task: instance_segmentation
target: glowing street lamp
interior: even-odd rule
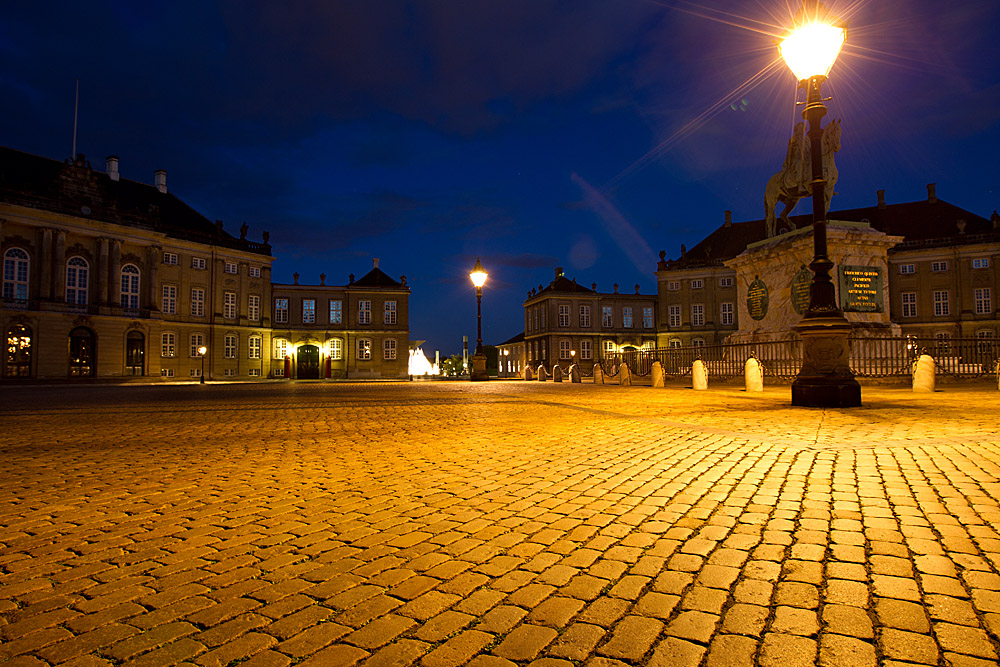
[[[473,363],[473,368],[470,376],[470,380],[475,381],[488,380],[488,374],[486,370],[486,358],[482,348],[481,311],[482,288],[485,283],[488,276],[478,257],[476,263],[469,275],[470,279],[476,288],[477,304],[477,339],[475,352],[472,359]]]
[[[201,365],[200,384],[205,384],[204,364],[205,356],[207,352],[207,346],[200,346],[197,350],[199,355],[201,358]]]
[[[808,123],[811,154],[811,181],[813,212],[814,257],[810,265],[814,275],[810,288],[809,308],[796,328],[802,338],[803,365],[792,387],[792,404],[799,406],[824,407],[853,407],[861,405],[861,390],[848,365],[850,325],[837,305],[835,290],[830,274],[833,264],[828,255],[825,186],[823,170],[822,135],[821,120],[827,111],[820,91],[846,39],[846,30],[827,21],[825,8],[820,2],[806,2],[800,15],[799,25],[784,38],[779,46],[781,56],[806,92],[806,101],[802,116]]]

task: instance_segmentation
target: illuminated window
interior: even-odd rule
[[[206,269],[206,261],[204,258],[192,257],[192,261],[191,266],[192,268],[202,270]]]
[[[917,317],[917,292],[901,292],[902,317]]]
[[[173,285],[162,285],[161,312],[165,314],[176,314],[177,287]]]
[[[224,304],[223,314],[225,319],[236,319],[237,315],[237,293],[228,291],[224,293]]]
[[[195,333],[189,335],[189,357],[200,357],[199,348],[204,346],[204,335],[200,333]]]
[[[589,305],[581,305],[579,312],[579,320],[581,328],[590,328],[591,324],[591,310]]]
[[[339,338],[331,338],[328,344],[329,356],[331,360],[341,360],[343,357],[343,340]]]
[[[329,300],[330,324],[338,324],[342,323],[342,300]]]
[[[643,307],[643,328],[652,328],[654,324],[653,319],[653,307]]]
[[[288,343],[287,339],[281,338],[277,338],[273,340],[274,350],[274,358],[283,359],[288,355]]]
[[[315,299],[302,299],[302,324],[314,324],[316,320]]]
[[[169,265],[178,265],[178,255],[174,253],[165,252],[163,255],[163,263]]]
[[[580,340],[580,350],[581,360],[591,360],[593,357],[592,342],[589,340]]]
[[[983,288],[974,288],[974,294],[975,310],[976,314],[989,314],[993,311],[991,295],[991,289],[987,287]]]
[[[628,328],[633,328],[633,322],[632,307],[623,307],[623,327]]]
[[[254,334],[248,337],[248,359],[261,359],[262,343],[262,336]],[[250,375],[253,375],[252,371]]]
[[[395,339],[385,339],[383,342],[383,358],[386,360],[395,360],[396,358],[397,347]]]
[[[227,334],[224,338],[224,358],[229,359],[235,359],[237,355],[237,336],[233,334]]]
[[[903,275],[911,274],[915,273],[915,264],[899,264],[899,273]]]
[[[248,302],[247,306],[248,320],[251,321],[256,322],[260,320],[260,311],[261,297],[258,295],[248,295]]]
[[[9,248],[4,255],[3,282],[2,292],[3,298],[24,301],[28,300],[29,257],[27,252],[20,248]]]
[[[614,341],[610,340],[603,340],[603,350],[605,354],[610,354],[614,353],[615,349],[615,345]]]
[[[692,279],[690,282],[691,289],[701,289],[704,287],[704,283],[703,279]]]
[[[691,309],[691,322],[692,326],[704,326],[705,321],[704,316],[704,304],[692,304]]]
[[[723,325],[732,325],[734,322],[734,304],[730,302],[725,302],[720,304],[720,323]]]
[[[571,358],[571,342],[568,340],[560,340],[559,345],[559,358],[562,360],[567,360]]]
[[[948,271],[948,263],[945,259],[941,261],[935,261],[931,263],[931,272],[943,272]]]
[[[369,339],[362,338],[357,340],[357,360],[371,360],[372,345],[372,341]]]
[[[570,323],[570,307],[567,305],[560,305],[558,308],[558,327],[569,327]]]
[[[670,305],[668,308],[668,326],[673,327],[677,327],[681,326],[681,305]]]
[[[161,335],[161,356],[164,357],[171,358],[176,356],[176,335],[172,332],[163,332]]]
[[[608,306],[602,306],[602,326],[605,328],[613,328],[613,320],[612,307]]]
[[[161,368],[161,377],[165,377],[170,378],[174,377],[175,375],[174,369]]]
[[[972,259],[972,268],[977,269],[988,268],[990,265],[989,258],[976,258]]]
[[[950,313],[950,296],[948,290],[933,291],[934,316],[948,316]]]
[[[67,261],[66,272],[66,302],[70,304],[83,305],[87,304],[88,300],[89,270],[89,264],[84,258],[77,256],[71,258]]]
[[[396,311],[397,303],[394,299],[390,301],[386,301],[384,305],[384,324],[389,325],[395,325],[397,322],[397,313]]]
[[[201,288],[191,288],[191,316],[198,317],[203,317],[205,314],[205,290]]]
[[[137,310],[139,307],[140,283],[140,270],[133,264],[125,264],[121,270],[121,308],[129,310]]]
[[[226,261],[224,265],[224,272],[228,274],[238,274],[238,267],[237,263],[233,262]]]
[[[371,324],[371,300],[363,300],[359,302],[359,324]],[[368,358],[370,358],[370,349]],[[360,346],[359,348],[359,354],[360,352]]]
[[[728,276],[719,278],[719,287],[733,287],[734,283],[734,278],[731,276]]]
[[[275,323],[287,323],[289,314],[289,304],[287,298],[275,298]]]

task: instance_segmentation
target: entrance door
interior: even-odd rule
[[[31,377],[32,334],[31,329],[23,325],[14,325],[7,331],[6,342],[6,355],[4,371],[4,375],[11,378],[22,377]]]
[[[77,327],[70,332],[69,341],[69,377],[86,377],[93,376],[95,371],[94,356],[94,333],[86,327]]]
[[[141,332],[135,331],[127,333],[126,344],[126,359],[125,374],[131,376],[144,376],[144,336]]]
[[[297,354],[297,367],[299,379],[319,379],[319,350],[317,346],[311,345],[304,345],[299,348]]]

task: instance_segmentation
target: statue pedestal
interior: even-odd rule
[[[810,407],[857,407],[861,405],[861,390],[849,367],[849,336],[852,330],[851,324],[842,316],[832,315],[822,317],[804,318],[795,329],[802,339],[803,362],[800,372],[792,385],[792,405]]]
[[[471,357],[472,364],[472,368],[470,376],[470,381],[486,381],[490,379],[486,369],[486,358],[485,354],[476,354]]]

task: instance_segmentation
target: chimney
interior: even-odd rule
[[[596,292],[597,288],[597,286],[596,282],[593,282],[592,285],[592,290]]]
[[[877,204],[878,209],[886,209],[885,198],[885,190],[877,190],[877,199],[878,203]]]
[[[119,181],[119,157],[114,155],[106,157],[106,171],[109,177],[113,181]]]
[[[321,286],[325,286],[326,273],[321,273],[320,276],[320,284]]]
[[[374,257],[376,258],[373,258],[373,269],[378,269],[379,267],[379,261],[380,261],[378,257]]]
[[[166,170],[161,169],[155,171],[154,176],[154,184],[158,190],[162,193],[167,194],[166,174]]]
[[[937,203],[936,190],[936,183],[931,183],[927,184],[928,200],[927,198],[928,203]]]
[[[732,227],[732,211],[726,210],[724,213],[724,227]]]
[[[618,294],[619,285],[616,282],[613,286],[614,294]]]

